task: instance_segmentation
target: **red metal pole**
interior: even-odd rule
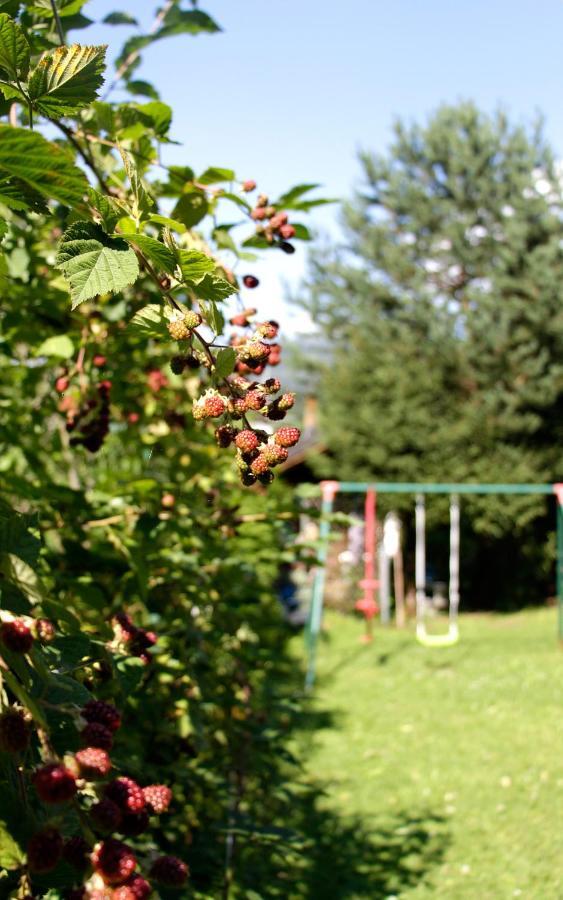
[[[356,608],[364,614],[366,622],[366,631],[363,637],[363,642],[370,642],[373,637],[373,619],[378,611],[378,605],[375,598],[375,594],[379,584],[375,577],[376,553],[376,533],[377,529],[376,508],[376,492],[370,488],[366,491],[365,510],[364,569],[364,578],[359,584],[364,590],[364,595],[356,604]]]

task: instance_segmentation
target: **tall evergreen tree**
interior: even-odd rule
[[[487,117],[470,103],[440,108],[424,126],[396,124],[392,145],[385,155],[362,154],[363,188],[344,209],[346,245],[313,261],[308,307],[325,336],[330,333],[335,349],[321,376],[322,428],[332,454],[320,463],[321,474],[354,479],[551,482],[563,477],[560,450],[563,434],[563,198],[558,170],[540,130],[511,125],[503,113]],[[535,544],[546,531],[547,502],[542,497],[477,498],[465,504],[474,530],[487,538],[491,555],[498,554],[501,543],[510,554],[528,525],[536,529],[534,542],[519,549],[538,566]]]

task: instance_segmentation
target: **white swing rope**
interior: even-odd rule
[[[416,635],[419,642],[425,646],[450,646],[458,641],[459,635],[458,624],[459,594],[460,524],[460,504],[458,495],[450,495],[450,545],[449,568],[449,625],[447,633],[432,635],[427,633],[425,619],[426,595],[425,508],[425,499],[423,494],[416,495],[415,520],[416,541],[415,546],[415,572],[417,620]]]

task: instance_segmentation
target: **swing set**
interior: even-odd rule
[[[460,494],[526,494],[555,495],[557,503],[557,572],[558,624],[559,639],[563,641],[563,483],[549,484],[513,484],[413,483],[377,482],[371,483],[324,481],[321,485],[322,504],[321,508],[319,564],[314,577],[312,598],[306,631],[307,657],[306,687],[311,688],[315,681],[317,649],[322,622],[329,541],[331,532],[331,519],[336,495],[340,492],[365,494],[364,577],[359,585],[363,590],[363,595],[355,604],[356,609],[364,615],[366,626],[363,642],[370,642],[373,637],[373,621],[379,610],[376,597],[379,587],[375,569],[377,556],[377,529],[376,502],[378,493],[413,494],[415,498],[415,535],[416,638],[424,647],[449,647],[459,640],[458,615],[460,597],[459,588],[460,532]],[[425,497],[429,494],[445,494],[450,496],[449,608],[447,631],[441,634],[429,633],[426,624],[429,601],[426,592],[426,551],[425,542],[426,518]]]

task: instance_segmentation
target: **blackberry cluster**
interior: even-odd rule
[[[66,428],[68,433],[72,434],[70,441],[72,446],[81,445],[94,454],[100,450],[109,432],[110,422],[110,401],[111,381],[103,380],[97,386],[96,396],[90,397],[77,413],[71,415],[67,421]]]
[[[62,859],[78,873],[82,883],[64,895],[69,898],[128,900],[149,897],[153,890],[151,880],[165,886],[180,887],[188,878],[188,867],[178,858],[166,856],[146,861],[146,868],[150,871],[149,880],[139,873],[137,854],[122,838],[139,836],[149,828],[151,817],[166,813],[172,801],[172,792],[166,785],[154,784],[142,787],[133,779],[124,775],[108,780],[111,772],[111,761],[107,750],[95,745],[89,745],[75,753],[72,758],[65,756],[65,762],[49,762],[39,767],[33,775],[32,780],[39,799],[47,805],[67,804],[78,796],[88,821],[88,834],[97,836],[97,842],[88,843],[80,833],[64,838],[59,823],[67,821],[63,815],[57,814],[57,827],[44,827],[30,839],[27,851],[27,867],[31,876],[52,872]],[[112,739],[121,726],[121,714],[112,704],[92,699],[80,711],[79,722],[85,723],[81,731],[82,741],[102,733]],[[21,710],[11,708],[0,715],[0,745],[18,752],[26,747],[29,739],[27,722]],[[131,638],[137,638],[137,631],[128,617],[123,617],[121,626]]]
[[[158,636],[153,632],[141,627],[136,626],[130,616],[123,612],[115,614],[112,624],[116,641],[120,644],[125,646],[130,654],[138,657],[147,665],[151,663],[152,657],[149,651],[155,646],[158,641]]]
[[[254,207],[250,213],[251,219],[257,223],[256,233],[262,237],[270,244],[275,244],[287,253],[294,253],[294,247],[288,242],[296,235],[296,229],[289,221],[288,213],[278,209],[269,203],[269,198],[262,193],[257,199]]]

